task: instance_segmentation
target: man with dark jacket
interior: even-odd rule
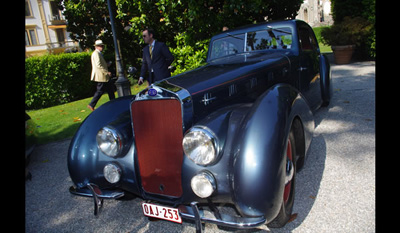
[[[150,29],[145,29],[142,34],[144,40],[147,45],[143,50],[143,59],[140,77],[138,83],[140,86],[144,81],[144,77],[147,72],[149,73],[148,78],[149,85],[153,83],[161,80],[171,76],[171,74],[168,68],[173,62],[174,58],[169,49],[163,42],[156,41],[154,38],[154,30]]]

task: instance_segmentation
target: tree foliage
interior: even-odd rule
[[[372,27],[370,31],[356,42],[358,43],[355,56],[358,58],[363,59],[368,57],[375,58],[376,54],[376,38],[375,34],[376,12],[375,14],[376,0],[331,0],[332,13],[335,24],[341,24],[345,19],[349,17],[356,18],[362,18],[369,22]]]
[[[224,26],[231,28],[269,20],[289,19],[295,17],[303,0],[254,0],[250,1],[242,0],[144,0],[140,1],[134,0],[115,0],[116,24],[124,61],[126,65],[140,66],[141,49],[144,45],[141,32],[147,27],[155,29],[157,33],[156,39],[165,42],[173,50],[179,47],[183,47],[204,50],[204,46],[213,35],[221,31]],[[64,8],[64,14],[68,22],[67,30],[71,33],[71,38],[78,41],[83,48],[91,48],[96,39],[102,39],[108,46],[106,53],[112,53],[113,45],[107,4],[107,0],[58,0],[60,8]],[[196,50],[190,52],[196,55]]]

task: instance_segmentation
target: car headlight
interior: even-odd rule
[[[97,142],[99,147],[102,152],[108,156],[113,157],[117,156],[120,152],[122,148],[122,143],[121,138],[115,129],[106,126],[99,130],[96,137]]]
[[[120,180],[121,174],[121,169],[116,165],[112,163],[110,163],[106,165],[103,170],[104,176],[107,181],[111,183],[116,183]]]
[[[201,198],[206,198],[212,195],[215,189],[216,189],[216,185],[215,178],[208,172],[204,171],[194,176],[191,180],[191,187],[194,193]]]
[[[199,165],[205,166],[210,164],[214,162],[217,158],[218,154],[217,139],[212,131],[205,127],[193,127],[183,138],[183,148],[185,155],[194,162]]]

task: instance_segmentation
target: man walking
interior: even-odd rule
[[[102,95],[107,92],[110,100],[116,99],[115,98],[114,92],[111,81],[110,83],[111,72],[108,71],[108,67],[106,62],[101,52],[103,51],[104,45],[102,40],[95,40],[95,51],[92,53],[91,58],[92,70],[91,77],[91,81],[97,82],[97,89],[91,101],[87,107],[94,112],[95,106]]]
[[[140,86],[144,81],[144,77],[147,71],[149,73],[148,78],[149,85],[155,82],[171,76],[171,74],[168,68],[173,62],[174,58],[169,49],[164,43],[155,40],[155,34],[154,30],[150,29],[145,29],[142,33],[143,38],[146,44],[148,44],[143,50],[143,60],[140,77],[138,83]]]

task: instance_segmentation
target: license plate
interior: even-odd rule
[[[146,203],[142,203],[143,214],[146,216],[151,217],[157,218],[161,219],[178,223],[182,223],[182,220],[179,214],[179,213],[178,209],[174,208],[167,207],[154,204]]]

